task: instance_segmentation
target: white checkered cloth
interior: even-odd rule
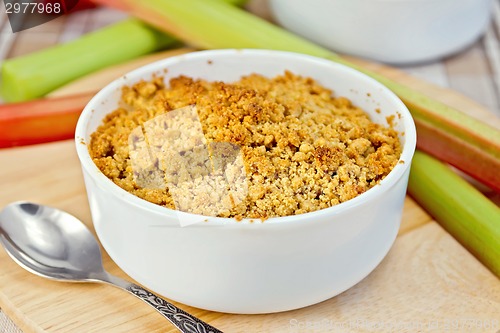
[[[0,313],[0,333],[22,333],[22,332],[1,310]]]

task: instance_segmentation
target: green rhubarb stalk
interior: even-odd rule
[[[1,71],[2,77],[2,84],[0,88],[0,92],[3,99],[8,102],[24,101],[40,97],[74,79],[101,68],[138,57],[173,44],[175,39],[157,31],[136,19],[129,19],[86,35],[79,39],[24,56],[7,60],[3,63]]]
[[[95,0],[95,2],[124,10],[162,30],[175,36],[195,47],[210,49],[217,48],[264,48],[297,52],[323,57],[332,56],[332,52],[282,29],[246,11],[223,2],[214,0],[188,0],[184,1],[172,0],[146,0],[142,1],[128,0]]]
[[[485,197],[481,193],[442,163],[425,153],[417,151],[413,159],[409,182],[409,194],[455,238],[493,272],[496,276],[500,277],[500,208]]]
[[[135,19],[128,19],[88,34],[76,40],[49,48],[23,56],[6,60],[1,67],[2,81],[0,88],[0,95],[6,102],[17,102],[30,100],[42,96],[67,83],[84,75],[105,67],[116,64],[162,49],[175,43],[175,39]],[[247,0],[220,0],[234,6],[244,4]]]
[[[469,116],[379,74],[364,69],[321,47],[288,32],[247,12],[221,2],[212,0],[144,0],[140,1],[128,0],[94,0],[99,3],[120,8],[173,35],[192,45],[204,48],[264,48],[297,52],[326,58],[359,70],[381,82],[398,95],[409,108],[417,125],[418,136],[417,147],[455,166],[496,190],[500,190],[500,131]]]

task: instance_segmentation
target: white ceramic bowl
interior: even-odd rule
[[[380,61],[398,64],[421,62],[437,59],[457,52],[473,42],[483,33],[489,21],[493,0],[306,0],[270,0],[270,7],[274,16],[281,25],[294,32],[338,52],[369,58]]]
[[[84,109],[76,129],[76,149],[81,162],[95,229],[102,244],[113,260],[130,276],[148,288],[171,299],[196,307],[230,313],[267,313],[300,308],[328,299],[351,287],[365,277],[380,263],[391,247],[399,228],[411,160],[415,149],[416,137],[413,120],[403,103],[391,92],[379,83],[356,71],[323,59],[292,53],[261,50],[217,50],[198,52],[166,59],[138,69],[113,82],[100,91]],[[207,217],[208,222],[181,227],[176,212],[145,201],[121,189],[99,171],[91,159],[85,144],[104,116],[116,108],[122,86],[132,84],[141,79],[150,79],[153,73],[164,75],[166,81],[181,74],[209,80],[236,81],[243,75],[255,73],[271,76],[282,74],[284,70],[312,77],[339,95],[347,97],[370,114],[375,122],[386,124],[386,116],[399,114],[397,129],[405,134],[400,137],[403,144],[402,160],[379,185],[351,200],[327,209],[300,215],[269,219],[264,222],[236,221],[232,219]]]

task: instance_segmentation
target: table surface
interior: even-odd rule
[[[478,102],[500,117],[500,0],[494,2],[492,21],[483,37],[461,52],[440,61],[416,65],[400,67],[404,71],[422,79],[440,86],[452,89]],[[66,17],[62,17],[40,26],[19,33],[13,34],[7,20],[4,7],[0,5],[0,63],[5,59],[25,54],[59,43],[63,43],[77,38],[81,35],[122,19],[126,16],[119,12],[104,8],[92,9],[75,13]],[[0,310],[0,333],[20,332],[12,322]],[[266,0],[255,0],[250,2],[249,9],[253,11],[262,11],[266,4]]]

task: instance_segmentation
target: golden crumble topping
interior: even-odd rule
[[[387,175],[399,160],[401,149],[397,133],[394,129],[373,123],[364,111],[351,104],[348,99],[335,96],[312,79],[287,72],[271,79],[255,74],[247,76],[234,83],[210,82],[180,76],[170,80],[170,87],[165,87],[162,77],[123,88],[121,107],[105,117],[102,124],[91,137],[89,151],[96,165],[108,178],[127,191],[150,202],[173,209],[206,215],[241,218],[265,218],[299,214],[326,208],[353,198],[371,188]]]

